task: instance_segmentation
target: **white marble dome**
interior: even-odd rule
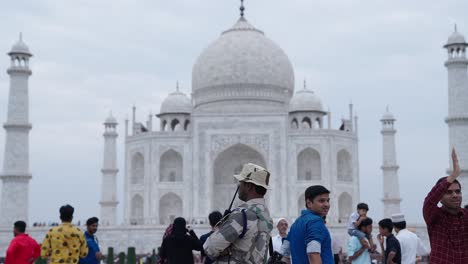
[[[466,43],[464,36],[462,35],[456,31],[454,31],[449,37],[446,45],[458,44],[462,44]]]
[[[108,124],[117,124],[117,122],[116,118],[111,115],[113,114],[111,114],[106,118],[105,123]]]
[[[177,90],[176,92],[170,93],[168,97],[162,102],[160,110],[160,114],[175,113],[191,113],[192,111],[192,104],[190,98],[185,94]]]
[[[24,43],[21,36],[20,35],[20,39],[13,45],[11,51],[10,50],[9,54],[15,53],[19,53],[23,54],[32,55],[30,51],[28,46]]]
[[[392,113],[390,113],[387,109],[387,112],[383,115],[381,120],[388,120],[392,121],[390,120],[395,120],[395,118]]]
[[[296,93],[291,100],[289,106],[289,112],[312,111],[316,111],[323,112],[323,107],[321,99],[311,90],[307,89],[303,89],[296,92]]]
[[[282,103],[287,103],[293,94],[294,84],[294,74],[292,65],[285,52],[251,24],[242,16],[231,28],[223,32],[220,37],[211,44],[203,51],[194,64],[192,74],[192,88],[194,96],[195,105],[202,103],[242,98],[255,99],[268,99]]]

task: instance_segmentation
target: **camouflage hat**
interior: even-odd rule
[[[258,165],[252,163],[248,163],[243,165],[242,171],[238,175],[234,175],[235,178],[240,181],[245,182],[249,182],[262,187],[266,189],[268,189],[270,174],[266,169]]]

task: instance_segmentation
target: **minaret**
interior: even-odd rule
[[[8,54],[11,59],[11,65],[6,72],[10,75],[10,83],[8,103],[7,121],[3,125],[6,131],[5,150],[3,168],[2,174],[0,176],[2,183],[2,190],[0,210],[0,226],[12,226],[14,222],[19,220],[28,221],[28,204],[29,182],[32,176],[29,170],[29,132],[33,126],[29,122],[28,78],[32,73],[29,67],[29,60],[32,55],[27,46],[22,40],[22,35],[12,49]]]
[[[116,140],[118,136],[116,129],[118,123],[111,113],[104,123],[105,131],[103,135],[104,137],[104,150],[102,174],[101,197],[100,206],[101,204],[101,214],[100,225],[116,225],[117,216],[116,215],[116,208],[118,203],[117,198],[117,175],[118,171],[117,167],[116,146]]]
[[[457,152],[461,170],[461,174],[458,179],[463,187],[468,186],[468,98],[468,75],[467,71],[468,61],[466,57],[466,50],[467,44],[464,37],[458,32],[456,26],[453,34],[448,38],[448,42],[444,47],[448,52],[448,58],[445,63],[448,73],[448,116],[445,120],[449,129],[449,166],[452,166],[450,155],[451,150],[454,146]],[[464,191],[462,199],[465,205],[468,201],[468,191]],[[450,174],[451,169],[448,170]]]
[[[381,132],[383,139],[383,164],[381,168],[383,172],[383,188],[384,196],[382,200],[384,207],[383,217],[389,217],[393,214],[400,213],[400,205],[401,201],[399,189],[398,171],[399,167],[396,161],[396,156],[395,137],[396,131],[394,127],[394,123],[396,120],[387,108],[387,112],[383,116],[381,120],[382,124],[382,128]]]

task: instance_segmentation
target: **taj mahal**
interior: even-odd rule
[[[249,23],[242,9],[239,19],[201,52],[193,65],[191,91],[190,95],[182,92],[178,84],[162,103],[158,114],[148,116],[146,120],[136,120],[136,106],[131,118],[120,123],[111,114],[104,122],[104,147],[102,173],[101,198],[99,202],[101,211],[99,235],[103,245],[124,248],[133,245],[142,251],[148,251],[160,242],[165,228],[175,217],[182,216],[198,226],[199,230],[208,230],[207,215],[214,210],[224,211],[228,206],[237,187],[233,175],[239,172],[244,163],[251,162],[267,168],[271,172],[270,189],[267,194],[267,205],[274,220],[283,217],[294,220],[304,206],[304,190],[311,185],[320,184],[331,188],[332,207],[327,218],[331,228],[346,235],[345,223],[360,199],[358,119],[350,103],[348,113],[336,113],[345,117],[338,123],[332,123],[331,112],[327,109],[318,94],[301,83],[295,91],[296,80],[293,67],[286,53],[261,30]],[[3,182],[0,209],[1,232],[0,251],[4,252],[10,238],[10,227],[15,220],[28,219],[28,185],[32,175],[29,170],[29,146],[28,133],[32,128],[28,116],[28,79],[32,72],[28,65],[32,53],[21,37],[8,54],[11,59],[11,66],[7,71],[11,78],[7,120],[4,125],[6,132],[5,158],[1,178]],[[450,133],[450,146],[456,146],[462,163],[462,185],[468,186],[468,103],[468,86],[467,61],[465,49],[468,45],[462,35],[455,31],[449,38],[447,45],[448,58],[445,64],[448,70],[448,83],[450,106],[447,122]],[[384,216],[400,212],[400,199],[395,142],[395,118],[391,113],[382,111],[381,128],[383,149],[382,162]],[[124,201],[117,201],[117,173],[124,175]],[[117,149],[124,149],[125,164],[124,168],[117,168]],[[31,230],[31,235],[40,240],[47,229]],[[124,210],[124,220],[117,218],[117,207]],[[117,147],[118,136],[124,136],[124,147]],[[424,233],[424,227],[417,229]]]

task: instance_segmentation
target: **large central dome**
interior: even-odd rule
[[[205,49],[198,58],[193,67],[192,78],[192,86],[195,108],[207,110],[217,110],[221,106],[223,110],[229,110],[229,107],[238,108],[240,104],[249,109],[248,105],[256,105],[261,104],[268,107],[264,108],[269,111],[273,108],[284,107],[289,101],[294,91],[294,75],[292,66],[286,54],[272,41],[265,36],[263,32],[253,26],[242,16],[233,27],[223,32],[220,37]]]

